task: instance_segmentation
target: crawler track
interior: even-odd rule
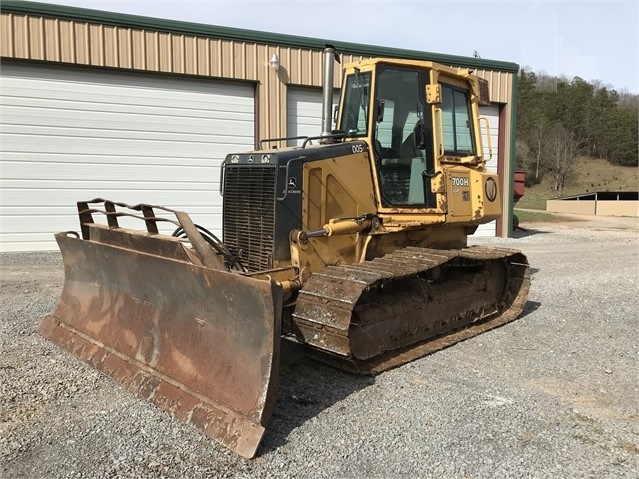
[[[374,374],[415,359],[516,319],[523,309],[530,284],[527,258],[517,250],[476,246],[460,250],[440,250],[409,247],[361,264],[331,266],[312,275],[300,292],[292,318],[293,327],[299,339],[310,346],[320,359],[352,371]]]

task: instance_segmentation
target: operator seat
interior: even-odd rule
[[[422,121],[420,118],[415,125],[412,131],[403,142],[400,147],[399,158],[408,158],[423,157],[423,144],[418,145],[416,140],[417,138],[421,144],[424,138],[423,131],[424,130]]]

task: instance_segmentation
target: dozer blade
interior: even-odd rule
[[[64,261],[65,281],[61,299],[54,313],[44,318],[41,328],[42,335],[179,419],[194,426],[246,458],[254,457],[275,403],[278,373],[282,300],[281,287],[272,281],[255,279],[191,263],[185,247],[174,238],[135,234],[130,230],[107,229],[91,231],[91,240],[76,238],[63,233],[55,235]],[[82,224],[84,230],[95,226]],[[182,250],[181,254],[166,254]]]

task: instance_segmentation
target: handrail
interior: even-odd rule
[[[443,157],[445,153],[444,140],[443,117],[443,111],[439,108],[435,108],[435,113],[437,125],[438,133],[438,148],[439,158]]]
[[[290,165],[292,162],[302,160],[306,158],[303,156],[301,157],[293,158],[289,160],[286,164],[285,171],[285,182],[284,195],[281,197],[276,197],[277,202],[278,201],[283,201],[287,198],[288,192],[288,184]]]
[[[225,166],[226,160],[223,160],[220,167],[220,177],[219,190],[220,196],[224,197],[223,193],[223,189],[225,176]]]
[[[303,144],[302,143],[302,148],[305,148],[307,143],[313,140],[337,139],[342,139],[346,138],[346,134],[343,132],[339,132],[341,133],[331,133],[330,135],[318,136],[307,137]]]
[[[259,141],[260,149],[262,148],[262,144],[268,142],[295,140],[307,139],[309,137],[305,135],[305,136],[284,137],[278,138],[271,138],[263,139]]]
[[[490,126],[488,118],[481,116],[478,119],[480,123],[485,122],[488,147],[489,153],[489,157],[487,161],[490,161],[492,158],[492,146],[491,137]]]

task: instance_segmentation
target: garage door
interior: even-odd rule
[[[488,119],[490,127],[490,131],[492,150],[492,157],[489,161],[488,140],[486,133],[485,122],[481,123],[482,137],[482,143],[484,147],[484,154],[487,161],[487,170],[496,173],[498,169],[498,165],[499,125],[499,105],[492,105],[484,107],[480,107],[480,115]],[[496,221],[480,225],[473,236],[496,236]]]
[[[304,136],[317,136],[321,134],[322,124],[322,91],[313,89],[294,87],[289,87],[287,93],[287,136],[291,137]],[[335,91],[333,99],[333,106],[339,105],[339,92]],[[288,146],[301,145],[304,140],[290,140]]]
[[[221,198],[219,194],[219,166],[227,153],[254,148],[254,90],[253,85],[166,77],[160,75],[119,73],[82,69],[20,64],[3,64],[1,72],[0,163],[2,184],[0,246],[1,251],[22,251],[58,249],[52,236],[55,231],[78,230],[75,202],[99,197],[133,204],[141,202],[163,205],[189,212],[198,223],[221,235]]]

